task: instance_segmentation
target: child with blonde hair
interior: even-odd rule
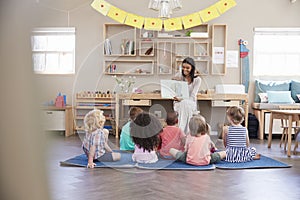
[[[141,112],[130,125],[130,133],[134,143],[135,143],[135,147],[134,152],[132,156],[133,161],[134,161],[138,163],[154,163],[158,161],[158,157],[157,156],[156,151],[159,145],[160,141],[158,134],[161,133],[163,128],[161,122],[152,114],[145,112]]]
[[[104,114],[103,116],[103,111],[96,109],[87,113],[84,118],[85,134],[85,136],[83,140],[82,148],[88,159],[87,169],[88,168],[93,168],[96,166],[95,161],[106,162],[110,162],[120,160],[121,156],[120,153],[116,153],[111,151],[113,150],[108,146],[108,138],[109,132],[108,130],[103,128],[104,124],[106,120]]]
[[[223,130],[223,143],[226,149],[226,157],[225,161],[230,162],[245,162],[260,158],[260,154],[256,154],[256,150],[254,147],[250,148],[249,147],[250,142],[249,141],[248,131],[247,128],[242,126],[241,123],[243,122],[245,113],[244,114],[244,110],[240,107],[234,106],[227,109],[227,118],[230,124],[230,126],[225,126]]]
[[[122,128],[120,138],[120,150],[131,151],[135,150],[134,149],[134,145],[135,145],[130,135],[130,126],[131,122],[135,119],[137,115],[143,112],[143,111],[141,108],[137,107],[131,107],[129,111],[129,120]]]
[[[161,147],[159,151],[160,158],[161,157],[167,159],[173,159],[173,158],[169,152],[170,148],[174,148],[179,150],[184,151],[185,140],[185,136],[186,136],[181,129],[177,126],[176,125],[178,122],[178,116],[177,112],[173,111],[167,113],[166,124],[168,125],[163,128],[163,132],[159,134],[159,135],[161,142]]]
[[[224,159],[226,155],[225,151],[214,152],[215,148],[216,149],[214,144],[211,140],[209,135],[210,133],[210,127],[203,116],[197,115],[198,116],[193,116],[190,120],[189,124],[190,134],[187,135],[186,143],[184,152],[178,150],[173,148],[170,149],[170,154],[177,160],[193,165],[200,166],[217,163]]]

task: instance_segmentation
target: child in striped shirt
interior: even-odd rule
[[[231,125],[226,127],[227,126],[224,127],[223,132],[223,143],[226,149],[226,157],[225,161],[234,163],[237,162],[245,162],[260,158],[260,154],[256,154],[256,149],[253,147],[249,147],[250,142],[249,141],[248,132],[247,128],[242,126],[241,123],[243,122],[245,113],[244,114],[244,110],[240,107],[235,106],[231,107],[227,110],[227,118]]]

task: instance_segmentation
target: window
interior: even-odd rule
[[[33,68],[35,73],[42,74],[75,74],[75,28],[71,28],[35,28],[32,32],[31,40],[32,52]]]
[[[268,75],[269,76],[293,76],[300,75],[300,28],[254,28],[254,55],[253,72],[254,76]]]

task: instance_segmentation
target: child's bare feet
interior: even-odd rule
[[[256,154],[253,158],[253,160],[259,160],[261,156],[261,154]]]

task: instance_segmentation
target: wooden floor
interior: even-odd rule
[[[47,145],[47,154],[49,182],[49,189],[53,200],[80,200],[84,199],[93,200],[103,200],[110,199],[114,200],[123,199],[138,200],[175,199],[201,199],[212,200],[225,199],[248,200],[293,200],[300,199],[300,152],[290,158],[288,158],[282,148],[279,148],[279,139],[273,141],[271,150],[267,148],[267,141],[251,140],[251,144],[257,148],[258,152],[262,154],[292,165],[292,168],[272,169],[227,170],[216,169],[211,171],[176,171],[129,169],[107,169],[103,168],[93,169],[89,169],[77,167],[64,167],[60,166],[59,162],[82,153],[81,148],[81,136],[76,135],[66,138],[60,133],[53,132],[46,133]],[[118,141],[111,137],[111,145],[115,148]],[[221,140],[213,139],[218,147],[222,146]]]

